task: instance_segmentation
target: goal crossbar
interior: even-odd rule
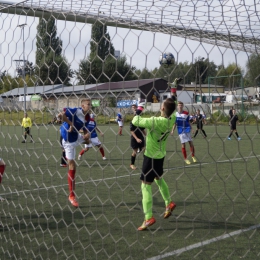
[[[260,52],[260,40],[254,37],[243,36],[227,33],[227,34],[214,31],[194,29],[192,28],[187,28],[179,26],[152,22],[147,19],[143,21],[135,19],[123,18],[112,15],[105,15],[101,13],[96,14],[89,12],[72,11],[62,7],[56,8],[53,6],[38,6],[26,4],[25,2],[15,4],[11,2],[0,1],[0,12],[5,13],[26,16],[37,17],[41,18],[42,17],[47,18],[52,16],[59,20],[93,24],[97,19],[103,22],[108,26],[109,26],[147,31],[157,32],[166,34],[213,45],[217,45],[221,47],[234,49],[235,50],[249,52]]]

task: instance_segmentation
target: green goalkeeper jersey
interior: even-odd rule
[[[146,141],[145,155],[150,158],[159,159],[164,158],[166,154],[166,141],[175,123],[176,119],[175,113],[173,113],[171,117],[169,119],[161,116],[160,117],[142,118],[143,117],[137,115],[133,118],[132,122],[135,126],[144,128],[147,130]]]

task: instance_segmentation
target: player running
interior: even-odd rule
[[[178,134],[181,142],[182,148],[182,153],[186,164],[191,164],[190,160],[187,159],[187,154],[186,150],[185,143],[189,143],[191,154],[192,152],[192,158],[193,162],[197,162],[197,161],[195,157],[195,151],[191,136],[191,132],[192,128],[190,123],[189,120],[189,115],[188,111],[184,111],[183,108],[184,104],[180,101],[178,101],[176,116],[176,122],[173,127],[171,133],[172,136],[176,127],[177,127]]]
[[[195,122],[197,125],[197,130],[196,130],[194,135],[193,137],[194,139],[197,135],[199,130],[203,133],[203,137],[205,138],[207,137],[206,133],[203,128],[203,124],[207,124],[206,123],[205,119],[201,113],[200,115],[200,111],[198,108],[195,118]]]
[[[236,111],[234,108],[232,111],[232,115],[233,115],[230,121],[230,129],[231,129],[230,133],[228,137],[228,140],[231,140],[231,136],[233,133],[234,131],[236,135],[238,141],[242,140],[241,139],[238,134],[236,128],[236,124],[238,120],[238,124],[240,124],[239,121],[239,119],[236,113]]]
[[[118,135],[120,136],[124,135],[122,134],[123,126],[123,118],[121,113],[121,109],[118,110],[117,118],[116,118],[119,128],[119,130]]]

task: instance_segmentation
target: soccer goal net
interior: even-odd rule
[[[260,149],[259,143],[260,57],[259,1],[212,1],[92,0],[40,0],[0,2],[0,133],[0,259],[220,259],[258,259],[260,255],[259,187],[260,183],[259,161]],[[177,98],[176,110],[168,120],[170,128],[153,144],[155,136],[164,128],[166,105],[174,92]],[[143,109],[140,117],[143,123],[140,128],[132,121],[140,103]],[[89,145],[75,142],[80,135],[86,139],[87,130],[92,135]],[[158,180],[147,178],[154,173]]]

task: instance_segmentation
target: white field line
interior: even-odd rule
[[[46,187],[38,187],[37,189],[29,190],[24,190],[20,191],[16,190],[8,193],[0,194],[0,196],[15,194],[16,194],[19,196],[20,193],[36,191],[43,190],[47,190],[55,188],[64,187],[69,185],[67,184],[61,184],[61,185]],[[108,178],[98,179],[95,180],[93,179],[89,181],[81,182],[77,182],[77,184],[82,184],[96,182],[111,180],[113,180],[127,177],[128,179],[129,175],[123,175],[121,176],[112,177]],[[208,162],[206,163],[192,164],[188,166],[182,166],[165,169],[165,173],[169,171],[169,170],[180,169],[184,167],[187,168],[200,166],[198,165],[206,165],[214,163],[212,162]],[[260,155],[255,155],[257,156],[252,156],[240,158],[238,158],[227,160],[213,162],[216,163],[222,163],[235,161],[240,160],[248,159],[258,157],[260,157]],[[140,174],[141,173],[134,173],[136,174],[131,174],[132,176],[136,176]]]
[[[158,260],[163,259],[170,256],[180,255],[182,253],[192,250],[196,248],[202,247],[221,240],[235,236],[248,231],[256,229],[260,227],[260,224],[256,224],[258,225],[255,225],[245,229],[241,229],[227,234],[223,235],[207,240],[200,242],[186,247],[180,248],[182,249],[175,250],[171,252],[166,253],[162,255],[155,256],[151,258],[146,259],[149,260]]]

